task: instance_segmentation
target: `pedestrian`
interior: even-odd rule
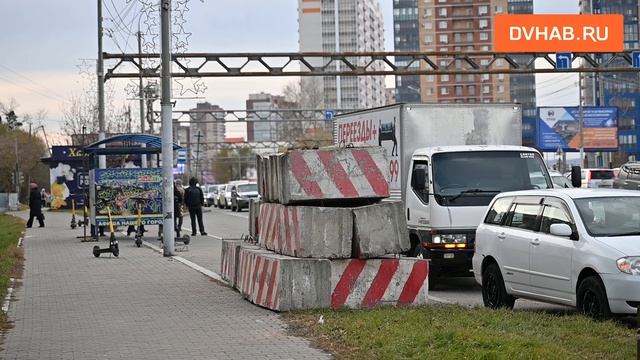
[[[202,213],[202,207],[204,204],[204,196],[201,188],[197,186],[198,180],[193,176],[189,181],[189,187],[185,191],[184,202],[188,209],[191,221],[192,231],[192,236],[196,236],[196,218],[197,218],[200,231],[201,235],[208,235],[205,231],[203,222]]]
[[[181,228],[183,223],[183,217],[182,208],[184,201],[185,190],[182,183],[182,179],[176,179],[174,182],[174,202],[175,224],[175,230],[177,234],[177,237],[180,237]]]
[[[38,185],[35,183],[31,183],[30,186],[31,190],[30,191],[29,202],[30,212],[29,219],[27,223],[27,228],[32,228],[34,218],[37,218],[39,222],[39,227],[41,228],[45,227],[44,220],[44,216],[42,213],[42,207],[41,194],[38,190]]]
[[[41,207],[46,207],[47,199],[48,194],[47,193],[45,188],[43,187],[41,190],[40,194],[41,198]]]

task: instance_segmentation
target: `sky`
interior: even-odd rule
[[[86,89],[94,90],[86,71],[94,71],[89,65],[97,58],[97,1],[81,0],[46,1],[40,0],[0,0],[0,102],[7,103],[12,97],[19,106],[16,111],[17,115],[46,110],[44,125],[50,136],[59,132],[62,125],[62,109],[72,96],[96,96]],[[297,0],[190,0],[184,16],[184,30],[193,34],[188,38],[188,51],[213,53],[236,52],[294,52],[298,51],[297,18]],[[228,78],[203,79],[208,89],[201,99],[177,99],[176,109],[188,109],[197,101],[208,101],[228,109],[244,109],[248,94],[263,91],[278,95],[286,85],[296,79],[288,77]],[[136,52],[137,21],[133,20],[135,11],[141,8],[139,0],[104,0],[103,13],[106,28],[114,30],[113,35],[104,37],[104,50],[108,52]],[[577,105],[577,90],[572,85],[578,80],[576,75],[537,75],[539,105]],[[578,0],[534,0],[534,12],[539,13],[577,13]],[[392,0],[380,0],[385,23],[385,46],[387,51],[393,51],[393,35]],[[116,104],[129,104],[135,109],[138,103],[124,92],[129,80],[108,80],[107,85],[113,92]],[[123,18],[128,27],[117,28],[111,19]]]

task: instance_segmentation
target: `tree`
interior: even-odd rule
[[[69,99],[66,105],[62,110],[64,125],[62,130],[64,134],[71,137],[82,134],[83,126],[86,134],[95,134],[99,132],[97,99],[83,95],[74,94]],[[137,125],[132,128],[131,115],[130,109],[124,107],[118,112],[109,114],[105,113],[105,132],[111,134],[128,133],[140,128]]]
[[[21,200],[24,201],[28,194],[29,181],[33,181],[41,185],[49,184],[49,172],[47,166],[40,161],[42,157],[48,154],[47,147],[39,137],[29,135],[29,133],[19,128],[13,129],[6,124],[0,124],[0,147],[6,151],[0,152],[0,191],[12,192],[15,190],[14,179],[14,175],[17,162],[19,170],[24,176],[24,182],[20,184],[21,192]]]
[[[255,155],[253,149],[248,146],[241,147],[233,150],[231,147],[225,146],[220,149],[214,157],[213,168],[212,170],[214,174],[217,183],[227,183],[233,180],[240,180],[245,178],[247,170],[252,167],[255,168]]]

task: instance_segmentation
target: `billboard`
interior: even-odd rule
[[[162,224],[163,220],[162,205],[163,178],[161,168],[112,168],[110,169],[97,169],[90,171],[95,184],[92,194],[95,206],[92,210],[96,225],[101,226],[108,225],[108,217],[107,206],[111,212],[112,219],[115,225],[135,225],[137,220],[137,207],[140,203],[142,207],[142,225],[153,225]]]
[[[544,151],[554,152],[561,148],[565,151],[578,151],[580,147],[580,107],[539,107],[537,113],[537,120],[538,134],[536,146],[539,150]],[[618,119],[618,109],[614,107],[582,107],[584,151],[617,151],[618,147],[617,125]]]
[[[76,203],[76,208],[81,208],[84,204],[84,192],[88,185],[88,174],[83,168],[84,153],[80,147],[68,146],[52,146],[51,159],[49,163],[50,169],[50,183],[51,205],[51,209],[70,209],[72,206],[72,198]]]

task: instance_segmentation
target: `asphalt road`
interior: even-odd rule
[[[482,306],[482,300],[481,289],[472,276],[467,278],[448,278],[440,280],[436,289],[429,292],[430,300],[434,302],[459,304],[465,306]],[[221,238],[239,238],[244,234],[248,234],[248,213],[246,209],[240,213],[209,207],[203,215],[206,229],[210,237]],[[529,311],[540,311],[558,314],[571,314],[576,312],[574,308],[520,299],[516,301],[514,309]],[[214,269],[219,269],[220,257],[220,250],[210,255],[209,262],[214,264]],[[635,317],[624,319],[623,322],[629,326],[635,326]],[[190,228],[188,215],[185,219],[185,225]],[[183,257],[189,258],[188,253],[183,253]]]

